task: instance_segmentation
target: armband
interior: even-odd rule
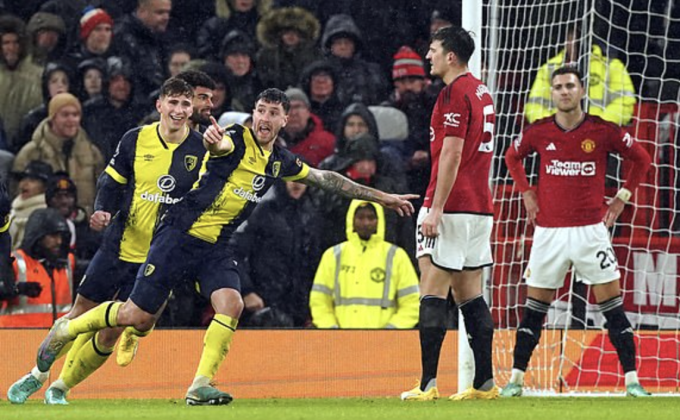
[[[625,203],[628,203],[632,195],[631,191],[625,188],[622,188],[616,193],[615,197],[618,198]]]

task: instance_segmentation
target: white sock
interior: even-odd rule
[[[525,372],[518,369],[513,368],[512,370],[511,377],[509,382],[515,384],[522,386],[523,385]]]
[[[433,388],[437,386],[436,379],[437,378],[433,378],[429,380],[424,389],[424,392],[426,392]]]
[[[50,388],[56,388],[61,390],[65,392],[68,392],[70,389],[61,378],[57,380],[50,385]]]
[[[209,378],[205,376],[199,375],[194,378],[192,385],[189,387],[189,391],[192,391],[196,389],[201,387],[210,386],[210,382],[211,382],[210,378]]]
[[[636,371],[632,371],[625,373],[625,384],[626,386],[639,383],[639,381],[638,376]]]
[[[35,377],[38,381],[44,384],[48,379],[49,377],[49,371],[45,372],[41,372],[36,366],[30,371],[31,375]]]

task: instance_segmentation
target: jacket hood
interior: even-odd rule
[[[220,57],[222,59],[227,55],[238,52],[248,54],[253,60],[256,50],[255,44],[248,34],[240,30],[235,29],[227,33],[221,42]]]
[[[63,19],[59,16],[55,14],[46,12],[36,12],[30,19],[26,28],[28,33],[33,37],[39,30],[54,30],[63,36],[66,32],[66,26]]]
[[[5,34],[15,34],[18,36],[19,48],[19,63],[28,55],[28,36],[27,36],[25,23],[17,17],[10,15],[6,15],[4,16],[0,16],[0,37]],[[5,63],[4,55],[0,54],[0,62]]]
[[[354,230],[354,216],[358,208],[367,204],[373,206],[376,211],[378,222],[377,230],[375,234],[372,235],[368,242],[368,243],[383,242],[385,237],[385,216],[383,207],[378,204],[372,202],[355,199],[351,201],[346,217],[346,232],[348,241],[357,242],[362,242],[358,235]]]
[[[348,118],[353,115],[359,115],[365,120],[368,126],[369,134],[376,139],[379,139],[379,134],[375,118],[367,106],[362,103],[357,102],[349,105],[343,112],[341,116],[340,123],[336,131],[336,152],[344,152],[348,140],[345,138],[343,133],[345,124]]]
[[[234,14],[238,14],[233,10],[233,0],[215,0],[215,15],[218,17],[228,19]],[[258,15],[258,16],[262,16],[271,9],[272,5],[272,0],[255,0],[255,8],[251,11],[255,11]]]
[[[320,24],[317,18],[310,12],[300,7],[286,7],[273,10],[261,18],[257,26],[257,38],[264,47],[271,48],[278,47],[281,43],[281,34],[284,30],[291,29],[296,30],[300,35],[302,43],[313,43],[318,39],[320,32]]]
[[[66,257],[70,241],[70,231],[65,220],[57,210],[52,208],[45,208],[33,211],[30,216],[26,224],[24,237],[20,247],[30,255],[35,258],[42,256],[36,254],[38,242],[44,237],[49,234],[60,233],[63,237],[62,245],[64,251],[62,257]]]
[[[46,65],[44,70],[42,74],[41,83],[43,99],[45,104],[47,105],[50,99],[49,92],[49,80],[52,74],[57,71],[61,71],[65,73],[68,79],[69,87],[68,91],[70,92],[74,91],[76,83],[73,73],[70,67],[66,66],[61,63],[55,62],[50,62],[46,64]]]
[[[341,35],[350,37],[355,41],[355,54],[358,53],[362,46],[362,37],[359,29],[351,16],[344,14],[332,15],[326,24],[326,25],[322,38],[321,46],[326,52],[330,52],[330,46],[333,39]]]
[[[311,63],[303,69],[300,80],[300,86],[309,98],[310,94],[310,89],[311,77],[315,74],[322,72],[329,74],[333,81],[335,87],[334,91],[334,95],[338,85],[338,77],[334,66],[328,60],[318,60]]]

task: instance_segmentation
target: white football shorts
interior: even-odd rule
[[[574,269],[576,280],[591,285],[608,283],[621,277],[616,256],[614,252],[607,228],[602,222],[594,225],[575,227],[566,227],[550,228],[536,227],[528,265],[524,275],[527,285],[538,288],[557,289],[564,285],[565,277],[570,267]]]
[[[421,232],[421,225],[430,209],[422,207],[419,212],[417,220],[416,239],[416,258],[429,255],[434,265],[440,268],[451,271],[474,270],[493,264],[491,248],[491,236],[493,225],[493,217],[489,215],[463,214],[459,213],[453,214],[443,214],[438,230],[439,235],[435,238],[425,238]]]

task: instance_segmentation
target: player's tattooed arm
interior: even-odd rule
[[[336,172],[311,168],[309,174],[302,182],[312,186],[320,188],[337,194],[347,198],[353,198],[379,202],[378,196],[383,193],[372,188],[361,185],[343,176]]]
[[[329,191],[347,198],[349,198],[372,201],[394,210],[401,215],[408,215],[412,214],[414,210],[412,205],[408,200],[419,198],[418,195],[410,194],[399,195],[395,194],[389,194],[382,191],[359,184],[351,180],[336,172],[311,168],[306,178],[300,180],[300,182]]]

